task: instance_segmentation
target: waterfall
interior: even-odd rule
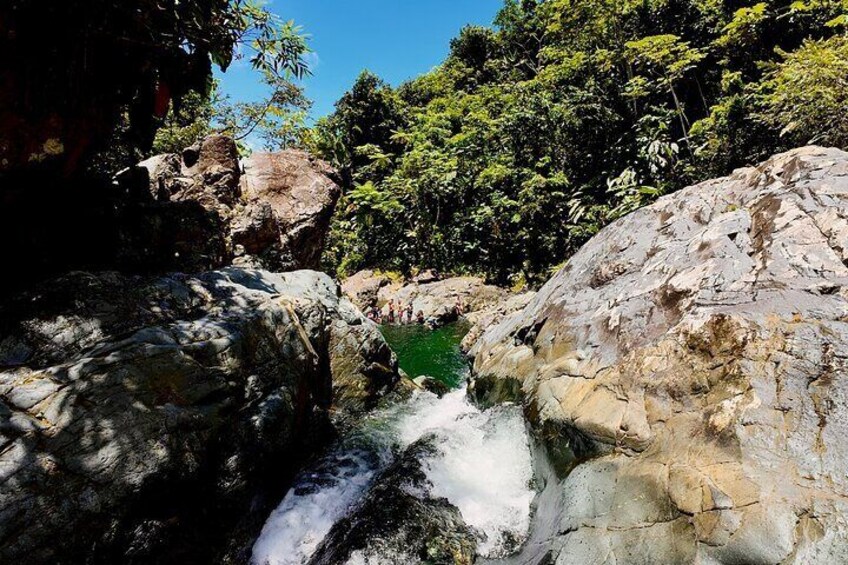
[[[421,485],[434,497],[444,497],[457,507],[467,525],[475,531],[478,540],[477,553],[483,557],[498,558],[512,552],[528,537],[532,502],[536,494],[533,488],[533,461],[528,434],[519,406],[501,406],[482,411],[468,401],[465,389],[461,388],[440,398],[428,392],[417,392],[408,400],[377,411],[312,467],[302,472],[282,502],[269,518],[253,548],[253,564],[300,565],[306,563],[335,523],[354,510],[381,471],[387,467],[399,452],[424,436],[434,437],[436,449],[420,462],[430,485]],[[375,563],[382,559],[396,564],[399,556],[371,556],[353,555],[350,562]]]

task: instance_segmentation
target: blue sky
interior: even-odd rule
[[[317,118],[332,112],[334,102],[350,87],[362,69],[368,69],[395,85],[429,70],[440,63],[448,52],[450,40],[465,24],[490,25],[503,0],[274,0],[266,3],[266,7],[286,20],[294,20],[311,38],[313,76],[305,80],[307,96],[314,101],[313,117]],[[263,89],[257,75],[244,63],[236,64],[220,77],[222,90],[234,100],[255,100],[262,97]]]

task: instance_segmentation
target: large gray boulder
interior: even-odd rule
[[[274,153],[255,153],[244,162],[244,174],[241,179],[242,192],[249,203],[268,203],[277,219],[285,259],[298,268],[318,268],[335,206],[341,195],[341,190],[335,179],[337,174],[329,165],[300,150],[286,150]]]
[[[142,193],[149,202],[130,209],[126,221],[124,262],[145,262],[175,270],[200,270],[228,265],[275,270],[318,269],[331,218],[341,193],[334,170],[325,163],[302,151],[288,150],[272,153],[257,153],[240,163],[234,139],[221,135],[212,135],[179,154],[169,154],[154,156],[120,175],[119,182],[130,190]]]
[[[308,270],[282,274],[231,268],[196,276],[177,275],[161,278],[129,277],[113,273],[73,273],[12,301],[0,314],[0,562],[67,563],[145,563],[242,561],[251,541],[301,461],[330,438],[331,422],[357,417],[391,391],[399,378],[396,359],[376,329],[342,294],[328,276]]]
[[[524,309],[487,331],[472,349],[477,394],[485,401],[522,398],[529,418],[550,437],[569,440],[587,459],[562,482],[565,501],[556,538],[551,541],[551,557],[557,564],[740,563],[821,564],[848,563],[848,271],[848,153],[809,146],[774,157],[759,166],[679,191],[606,227],[566,264]]]

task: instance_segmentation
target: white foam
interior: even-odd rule
[[[353,552],[345,565],[417,565],[421,560],[405,554],[381,555],[377,555],[371,552],[365,552],[357,550]]]
[[[516,407],[501,407],[482,412],[468,402],[464,389],[447,395],[432,409],[403,421],[402,436],[408,440],[433,432],[439,437],[438,452],[424,461],[424,471],[432,484],[431,495],[446,498],[459,509],[465,522],[481,534],[477,550],[484,557],[502,557],[512,549],[515,542],[520,542],[527,538],[530,525],[530,509],[535,493],[531,486],[533,475],[529,439],[520,410]]]
[[[377,472],[377,467],[366,458],[352,455],[348,466],[335,472],[317,472],[301,478],[291,490],[277,509],[271,514],[254,546],[252,562],[264,565],[299,565],[306,562],[336,522],[342,518],[367,489]]]
[[[483,412],[468,402],[465,389],[450,392],[441,399],[430,393],[417,392],[409,402],[378,413],[363,426],[360,436],[369,438],[365,448],[360,441],[344,443],[322,461],[314,471],[302,474],[280,505],[268,519],[253,549],[252,563],[264,565],[300,565],[306,563],[335,523],[347,514],[362,497],[378,473],[388,465],[393,450],[405,448],[426,435],[435,435],[437,451],[425,459],[423,468],[432,485],[431,495],[446,498],[459,509],[464,519],[479,535],[478,553],[485,557],[500,557],[512,549],[510,540],[520,542],[527,538],[530,522],[530,507],[535,494],[531,487],[532,461],[528,437],[520,410],[516,407],[500,407]],[[358,553],[352,554],[350,563],[380,563],[383,559],[396,564],[398,557]]]

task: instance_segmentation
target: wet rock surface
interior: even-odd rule
[[[557,564],[606,563],[744,563],[823,564],[848,562],[848,481],[844,470],[848,445],[848,154],[837,150],[809,147],[775,156],[762,165],[679,191],[604,228],[551,279],[523,311],[488,330],[473,347],[476,392],[486,400],[523,399],[529,419],[539,429],[562,429],[560,436],[582,441],[594,457],[578,466],[561,484],[565,499],[557,535],[551,540],[552,558]]]
[[[362,316],[326,275],[308,271],[279,274],[231,268],[195,276],[133,277],[111,273],[72,273],[4,304],[0,322],[0,562],[123,563],[245,562],[251,542],[300,462],[332,436],[334,419],[355,417],[393,388],[398,379],[396,360],[374,325]]]
[[[335,525],[309,561],[309,565],[335,565],[349,562],[352,558],[364,561],[370,558],[399,564],[434,563],[464,565],[474,563],[476,548],[476,539],[464,522],[458,509],[445,499],[431,497],[427,492],[428,479],[421,467],[421,459],[434,449],[431,439],[425,437],[407,448],[399,458],[375,480],[374,485],[355,511]]]
[[[411,380],[419,388],[430,392],[441,398],[450,391],[450,388],[442,382],[430,376],[423,375]]]

